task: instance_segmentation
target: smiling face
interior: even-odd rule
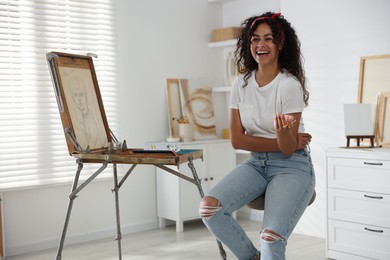
[[[268,66],[273,66],[278,65],[278,47],[275,43],[273,35],[270,26],[266,23],[261,23],[256,29],[253,33],[253,35],[251,38],[251,52],[253,57],[258,64],[263,67]]]

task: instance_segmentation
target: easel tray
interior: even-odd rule
[[[158,164],[169,165],[177,165],[188,162],[190,158],[194,160],[197,159],[201,159],[203,156],[203,150],[197,150],[183,149],[177,152],[169,151],[150,151],[139,149],[126,149],[128,150],[112,153],[111,153],[106,149],[99,151],[92,151],[89,153],[73,152],[72,156],[78,159],[82,159],[86,163],[96,163],[103,162],[123,164],[150,164],[154,165]]]

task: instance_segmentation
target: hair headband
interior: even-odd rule
[[[274,19],[272,20],[276,19],[281,16],[281,13],[274,13],[271,17],[267,16],[264,16],[256,18],[251,24],[250,29],[252,29],[252,28],[257,21],[261,20]]]
[[[265,20],[270,19],[274,20],[281,16],[281,13],[275,13],[271,16],[262,16],[255,19],[253,21],[251,24],[250,29],[252,29],[252,28],[257,21],[261,20]],[[282,26],[278,23],[277,22],[276,27],[278,28],[280,35],[280,39],[281,45],[283,48],[284,44],[285,38],[284,32]]]

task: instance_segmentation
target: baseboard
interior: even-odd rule
[[[59,237],[51,240],[40,241],[33,243],[12,247],[7,247],[5,251],[7,256],[21,255],[25,254],[49,249],[58,248],[60,237],[59,233]],[[112,229],[102,230],[94,232],[74,235],[70,235],[66,237],[64,246],[82,243],[88,242],[101,239],[111,238],[115,238],[116,234],[116,229],[114,226]],[[158,228],[158,220],[150,220],[152,221],[142,222],[136,224],[124,226],[121,227],[121,231],[122,235],[151,230]]]

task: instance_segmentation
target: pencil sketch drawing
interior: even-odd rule
[[[90,149],[95,149],[109,146],[106,136],[106,133],[103,121],[99,107],[90,70],[77,68],[60,67],[60,74],[64,88],[64,92],[73,126],[75,136],[81,147],[85,149],[89,145]]]

